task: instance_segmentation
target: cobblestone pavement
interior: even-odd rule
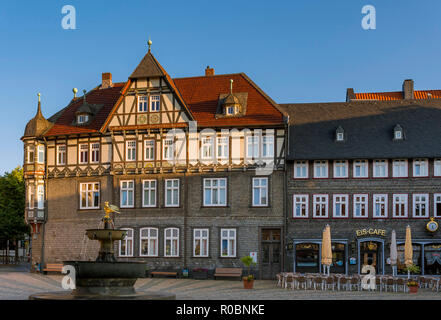
[[[336,300],[349,299],[362,300],[379,299],[383,300],[396,299],[410,299],[441,300],[441,292],[437,293],[427,289],[420,289],[417,294],[387,292],[347,291],[293,290],[276,287],[275,281],[263,280],[256,280],[254,290],[245,290],[240,280],[203,280],[159,278],[138,279],[135,285],[137,291],[162,291],[174,293],[179,300],[286,300]],[[62,275],[44,275],[25,272],[16,272],[4,271],[0,269],[0,299],[28,299],[29,295],[40,292],[63,291],[61,284]]]

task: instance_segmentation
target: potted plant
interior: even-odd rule
[[[207,279],[208,277],[208,269],[202,268],[196,268],[192,270],[193,278],[194,279]]]
[[[419,285],[417,281],[410,279],[408,279],[407,284],[407,285],[409,289],[409,293],[417,293],[418,291],[418,287]],[[411,264],[413,265],[408,266],[403,270],[407,271],[410,275],[410,273],[414,274],[418,274],[420,272],[420,268],[418,266]]]
[[[240,259],[243,264],[248,268],[248,275],[242,278],[244,286],[244,289],[253,289],[254,280],[254,276],[252,275],[251,274],[251,266],[256,264],[253,260],[253,258],[249,256],[245,256]]]

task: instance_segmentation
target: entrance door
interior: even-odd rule
[[[364,265],[372,265],[375,269],[377,274],[382,273],[382,242],[372,241],[360,242],[360,271]]]
[[[261,255],[262,259],[261,264],[261,273],[262,279],[275,279],[277,274],[281,271],[281,229],[262,229],[261,246]]]

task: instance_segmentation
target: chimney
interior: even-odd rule
[[[346,102],[350,102],[351,100],[355,100],[356,98],[356,96],[353,88],[347,88],[346,98]]]
[[[214,68],[210,68],[208,65],[207,68],[205,70],[205,76],[212,76],[216,73],[214,73]]]
[[[405,100],[412,99],[414,99],[414,81],[411,79],[405,79],[403,83],[403,96]]]
[[[102,73],[102,82],[101,89],[104,89],[112,87],[112,74],[110,73]]]

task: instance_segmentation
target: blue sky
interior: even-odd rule
[[[441,89],[441,53],[441,1],[416,1],[300,0],[279,1],[242,0],[204,1],[99,1],[46,0],[42,1],[9,1],[0,5],[0,36],[2,44],[0,51],[0,88],[2,117],[0,119],[1,147],[4,156],[0,158],[0,174],[22,164],[23,153],[20,138],[27,122],[36,112],[38,91],[42,93],[42,112],[47,118],[66,105],[72,97],[72,87],[90,90],[100,82],[102,72],[112,72],[114,82],[125,81],[145,54],[148,37],[153,41],[152,52],[172,77],[180,77],[202,75],[207,64],[214,67],[216,74],[245,72],[278,103],[344,101],[347,87],[353,87],[356,91],[400,91],[403,79],[410,78],[415,79],[415,89]],[[376,30],[362,30],[362,6],[371,4],[376,8]],[[61,10],[64,5],[73,5],[76,10],[76,30],[64,30],[61,26],[63,15]]]

